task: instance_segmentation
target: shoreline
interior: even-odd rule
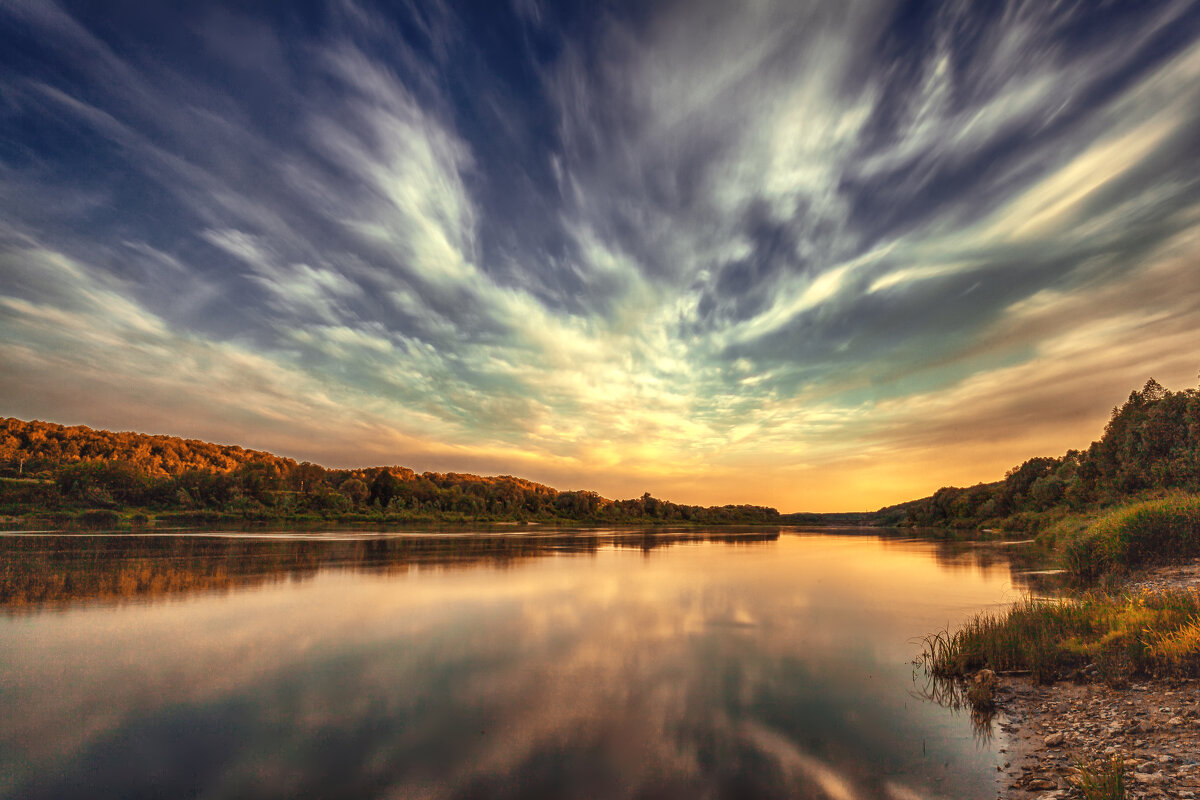
[[[1119,756],[1124,760],[1127,798],[1200,799],[1200,678],[1143,677],[1118,690],[1099,681],[1075,682],[1068,679],[1041,686],[1025,676],[1001,676],[996,691],[996,716],[993,721],[1006,741],[1000,749],[1004,762],[997,776],[997,796],[1006,800],[1066,800],[1083,796],[1075,785],[1079,765]],[[1200,590],[1200,559],[1139,572],[1124,583],[1125,590]]]
[[[1001,751],[1007,764],[999,776],[1001,797],[1018,800],[1080,797],[1071,779],[1078,774],[1077,765],[1119,755],[1124,759],[1129,796],[1135,798],[1171,797],[1186,800],[1200,796],[1200,682],[1195,679],[1147,680],[1116,690],[1099,683],[1038,685],[1024,678],[1009,678],[1001,681],[997,705],[999,726],[1009,739]]]

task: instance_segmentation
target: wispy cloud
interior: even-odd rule
[[[887,4],[655,3],[627,13],[525,3],[516,9],[449,4],[393,13],[340,2],[301,18],[205,6],[123,27],[48,2],[7,4],[0,144],[0,363],[15,376],[0,393],[5,413],[221,437],[339,463],[410,460],[415,466],[494,470],[621,493],[650,489],[696,501],[768,501],[787,508],[877,505],[948,482],[989,478],[1014,459],[1086,444],[1113,403],[1152,373],[1165,383],[1190,383],[1195,371],[1182,346],[1193,320],[1200,163],[1200,17],[1191,3],[1118,4],[1104,12],[1016,1],[988,11],[950,7],[917,12]]]

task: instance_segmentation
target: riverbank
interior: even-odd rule
[[[1039,685],[1024,677],[1003,678],[997,692],[998,724],[1009,738],[1001,784],[1004,799],[1017,800],[1087,797],[1080,791],[1081,769],[1119,759],[1124,772],[1125,795],[1112,795],[1134,798],[1194,798],[1200,795],[1200,682],[1187,678],[1135,682],[1125,689],[1114,689],[1101,683]]]
[[[651,530],[669,528],[748,527],[779,528],[781,523],[771,517],[762,518],[751,514],[712,514],[708,520],[679,517],[612,517],[588,516],[576,517],[548,514],[520,517],[452,512],[437,513],[404,511],[398,512],[365,511],[361,512],[288,513],[200,511],[164,511],[140,509],[73,509],[64,511],[0,515],[0,530],[38,530],[62,532],[150,533],[183,530],[202,530],[217,527],[241,530],[257,530],[279,528],[311,530],[344,527],[371,529],[482,528],[627,528]]]
[[[1116,687],[1099,679],[1095,665],[1087,665],[1070,679],[1041,685],[1026,675],[1000,676],[995,694],[996,723],[1006,736],[1005,761],[999,780],[999,795],[1007,800],[1044,800],[1078,798],[1200,798],[1200,681],[1192,674],[1139,674],[1126,684],[1118,679]],[[1135,597],[1152,597],[1163,592],[1196,592],[1200,584],[1200,559],[1148,570],[1131,575],[1123,589]],[[1124,794],[1085,794],[1079,786],[1085,771],[1112,764],[1119,759],[1125,787]]]

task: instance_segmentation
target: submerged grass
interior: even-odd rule
[[[1100,679],[1117,686],[1136,674],[1191,674],[1200,672],[1200,592],[1179,591],[1116,596],[1093,593],[1070,599],[1056,600],[1028,599],[1004,611],[978,614],[957,631],[943,631],[926,636],[921,662],[936,677],[961,677],[986,667],[999,672],[1028,672],[1038,682],[1052,682],[1072,671],[1093,663]]]

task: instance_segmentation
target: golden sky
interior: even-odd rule
[[[5,6],[0,62],[6,74],[0,136],[0,415],[230,442],[338,467],[384,464],[529,477],[556,486],[705,504],[758,502],[789,511],[868,510],[956,485],[996,479],[1027,458],[1083,447],[1100,435],[1110,409],[1152,376],[1171,389],[1195,385],[1200,362],[1200,14],[1192,3],[1115,5],[1104,11],[1020,3],[918,10],[880,4],[652,4],[628,13],[530,3],[387,13],[351,3],[305,6],[303,25],[273,9],[157,9],[129,21],[45,2]]]

